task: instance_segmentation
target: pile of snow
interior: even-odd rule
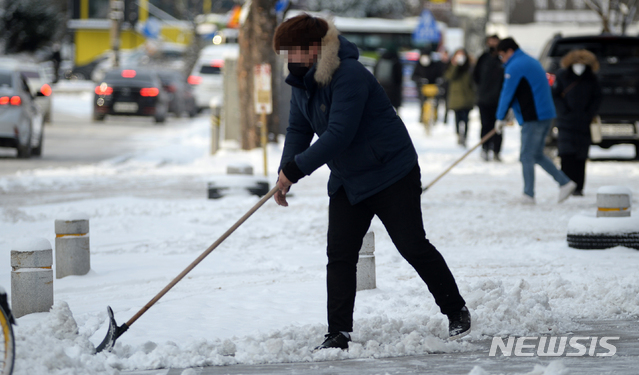
[[[294,186],[288,209],[277,206],[271,199],[121,336],[112,352],[92,354],[105,335],[108,323],[106,305],[112,306],[118,324],[124,324],[258,201],[256,196],[233,196],[217,200],[206,200],[206,185],[213,177],[224,175],[229,163],[247,163],[255,166],[255,175],[262,175],[262,150],[244,151],[226,147],[213,156],[208,155],[208,121],[200,117],[184,128],[167,130],[162,137],[146,141],[144,150],[94,165],[71,168],[36,170],[0,178],[0,190],[8,193],[27,192],[35,198],[32,205],[18,206],[3,204],[0,214],[0,285],[10,286],[9,252],[12,244],[24,237],[43,237],[54,243],[53,221],[83,211],[91,220],[91,271],[86,276],[71,276],[54,280],[55,304],[51,311],[18,318],[16,374],[114,374],[125,370],[363,358],[477,350],[476,341],[497,335],[525,335],[560,334],[580,328],[577,319],[613,319],[639,316],[639,252],[625,248],[584,252],[568,248],[565,235],[570,217],[595,210],[595,190],[612,182],[626,186],[637,186],[639,173],[633,164],[620,162],[588,163],[586,198],[571,198],[559,206],[555,202],[558,187],[548,175],[538,169],[535,207],[516,204],[522,189],[518,127],[505,129],[502,163],[484,162],[477,153],[468,157],[422,196],[424,223],[428,236],[447,260],[473,316],[473,330],[468,338],[454,342],[447,341],[447,320],[416,273],[397,252],[378,218],[370,226],[376,238],[377,289],[358,292],[350,351],[330,350],[312,353],[326,332],[325,250],[328,199],[325,192],[329,171],[324,167]],[[457,145],[453,124],[435,126],[429,138],[417,120],[419,109],[409,104],[401,110],[419,154],[424,186],[466,152]],[[268,145],[268,179],[274,183],[282,145]],[[55,189],[68,193],[64,202],[42,203],[37,196]],[[472,112],[468,144],[472,145],[480,139],[477,112]],[[181,196],[173,192],[195,187],[203,192],[199,197]],[[564,371],[553,364],[530,374],[558,374]],[[479,366],[470,373],[483,374]]]
[[[582,235],[586,235],[590,234],[595,235],[614,235],[639,233],[639,216],[629,217],[597,217],[594,215],[576,215],[569,220],[568,227],[568,234]]]

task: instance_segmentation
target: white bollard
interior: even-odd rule
[[[86,275],[90,270],[90,251],[89,228],[89,220],[88,215],[81,213],[74,213],[62,218],[55,220],[55,228],[56,238],[55,242],[56,264],[56,278],[59,279],[71,275]]]
[[[254,173],[253,165],[241,163],[234,163],[232,164],[228,164],[227,167],[227,174],[232,175],[253,175]]]
[[[597,191],[597,217],[628,217],[632,215],[630,210],[632,194],[631,190],[622,186],[602,186]]]
[[[52,265],[53,261],[52,248],[48,240],[41,238],[28,238],[13,245],[11,252],[11,306],[14,317],[18,318],[25,315],[38,312],[48,312],[53,305],[53,276]]]
[[[369,232],[364,236],[362,247],[359,253],[359,258],[357,266],[357,291],[371,289],[376,289],[376,283],[375,260],[374,252],[375,248],[375,241],[374,232]]]

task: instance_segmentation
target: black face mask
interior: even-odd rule
[[[489,47],[489,53],[495,55],[497,51],[496,47]]]
[[[290,73],[295,76],[300,77],[300,78],[305,76],[309,71],[311,67],[303,65],[302,63],[288,63],[288,68]]]

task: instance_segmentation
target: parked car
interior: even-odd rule
[[[223,97],[223,69],[226,58],[237,58],[239,51],[239,45],[234,43],[226,43],[228,44],[212,45],[203,48],[193,69],[188,79],[188,83],[192,85],[196,103],[198,110],[209,108],[209,103],[213,97]]]
[[[18,158],[28,158],[32,155],[41,156],[43,144],[43,116],[28,85],[26,77],[16,69],[0,69],[0,147],[16,148]],[[37,95],[42,96],[42,92],[38,91]]]
[[[185,112],[191,117],[194,117],[197,113],[197,109],[192,87],[187,83],[187,79],[181,72],[174,70],[160,70],[158,73],[164,89],[167,93],[169,97],[169,111],[179,117]]]
[[[52,90],[51,85],[52,81],[52,77],[47,73],[45,65],[11,58],[0,58],[0,68],[14,69],[22,73],[27,79],[27,83],[30,89],[31,94],[35,97],[36,102],[40,107],[46,123],[50,123],[52,118],[51,114],[52,112]],[[43,95],[38,96],[37,92],[42,92]]]
[[[603,97],[599,112],[602,124],[602,141],[598,145],[606,149],[617,144],[631,144],[635,146],[637,158],[639,158],[639,104],[639,37],[603,34],[566,37],[557,35],[548,42],[542,52],[539,60],[548,73],[554,74],[559,68],[561,58],[571,51],[577,49],[587,49],[596,55],[601,68],[597,74],[602,90]],[[557,130],[553,127],[546,144],[553,148],[556,144]]]
[[[116,69],[107,72],[102,82],[95,88],[93,117],[94,121],[103,121],[107,115],[142,116],[153,116],[156,123],[163,123],[166,119],[168,112],[168,97],[162,86],[161,80],[156,72],[151,70]]]

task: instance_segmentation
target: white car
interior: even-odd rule
[[[188,79],[193,88],[193,92],[198,110],[209,108],[209,103],[213,97],[223,97],[223,71],[225,59],[230,58],[237,58],[239,54],[239,45],[234,43],[225,43],[227,44],[213,45],[203,48],[195,65]]]
[[[51,123],[52,101],[51,97],[52,91],[51,83],[53,78],[49,76],[44,65],[10,58],[0,58],[0,68],[9,69],[15,69],[24,75],[27,79],[27,83],[30,89],[32,96],[35,97],[35,101],[40,108],[41,112],[44,117],[44,122]]]
[[[40,156],[42,152],[43,138],[43,120],[40,108],[35,101],[36,96],[43,96],[39,90],[36,95],[32,95],[27,79],[18,69],[8,69],[0,68],[0,147],[8,147],[17,149],[17,158],[28,158],[33,155]]]

